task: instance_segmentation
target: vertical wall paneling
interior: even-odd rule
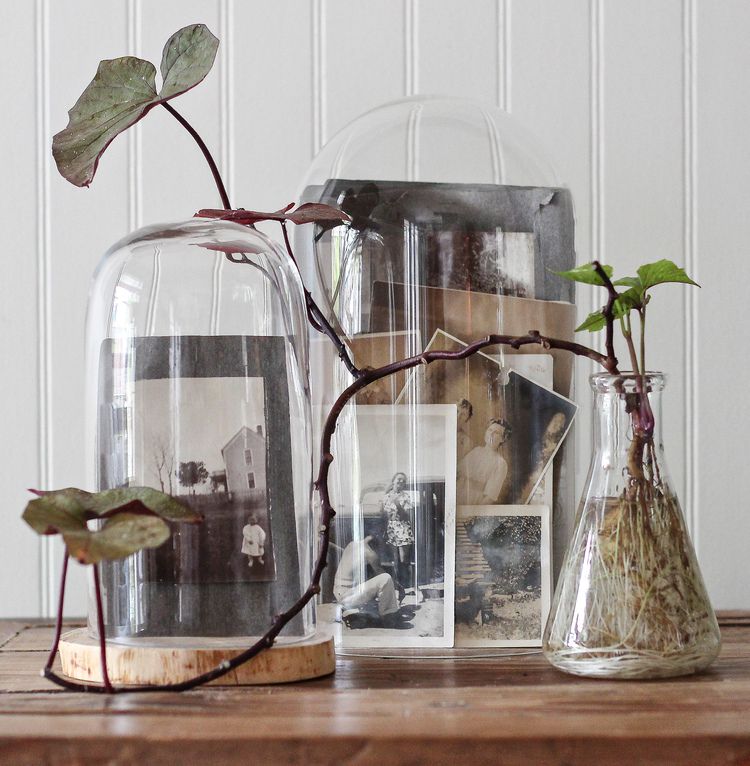
[[[412,96],[419,92],[419,77],[418,16],[418,7],[417,0],[403,0],[404,4],[404,49],[405,53],[404,72],[404,96]]]
[[[420,0],[417,4],[419,17],[417,35],[419,56],[418,79],[419,92],[425,94],[440,94],[474,98],[493,104],[497,97],[499,69],[497,58],[497,0],[475,0],[472,4],[472,13],[467,13],[464,5],[448,0]]]
[[[156,107],[141,124],[142,136],[142,191],[144,224],[187,220],[200,208],[222,206],[210,171],[198,147],[189,135],[165,109]],[[179,28],[202,21],[218,36],[219,30],[219,0],[170,0],[166,2],[141,4],[141,45],[143,57],[154,62],[158,70],[164,43]],[[172,106],[189,121],[201,136],[217,162],[221,157],[220,107],[221,103],[221,55],[217,54],[219,59],[201,85],[174,100]]]
[[[696,48],[696,0],[683,0],[683,182],[684,192],[683,213],[684,231],[683,238],[684,260],[687,273],[700,283],[697,259],[697,175],[696,102],[697,63]],[[685,455],[684,508],[695,546],[699,546],[699,535],[697,504],[699,495],[698,438],[697,364],[698,320],[697,309],[699,297],[696,290],[690,289],[685,291],[685,342],[683,371],[685,390],[684,397]]]
[[[142,125],[139,124],[129,130],[126,139],[128,143],[128,230],[135,230],[142,225],[142,141]],[[142,57],[141,44],[141,0],[127,0],[127,50],[129,55]]]
[[[236,149],[234,153],[235,205],[252,209],[275,210],[294,200],[303,175],[312,157],[311,132],[314,99],[311,95],[312,26],[315,15],[313,4],[281,0],[272,4],[234,3],[234,38],[237,42],[233,50],[235,90],[233,94]],[[274,238],[279,238],[279,227],[274,225],[266,229]],[[252,36],[252,44],[243,43],[248,35]]]
[[[603,180],[605,227],[603,238],[606,261],[614,266],[616,275],[632,274],[640,264],[666,258],[680,264],[684,263],[683,40],[683,10],[681,0],[669,0],[656,4],[643,0],[626,4],[602,3],[605,40],[603,125],[607,172]],[[677,285],[656,286],[648,312],[647,343],[647,365],[670,375],[663,398],[665,442],[671,474],[680,498],[685,498],[685,465],[686,451],[684,356],[685,352],[684,310],[686,290],[695,289]],[[617,346],[621,369],[631,369],[624,343]],[[638,321],[633,319],[634,338]]]
[[[46,435],[40,416],[40,403],[46,400],[41,373],[47,354],[40,330],[46,323],[45,305],[37,296],[45,290],[47,229],[45,199],[48,187],[46,173],[39,151],[44,132],[46,92],[43,26],[38,23],[43,13],[43,2],[25,3],[14,12],[14,24],[0,24],[0,42],[6,62],[18,62],[12,77],[4,80],[4,98],[20,118],[4,121],[3,182],[0,186],[0,223],[3,233],[3,246],[0,255],[4,274],[0,304],[0,325],[3,331],[3,354],[5,369],[0,385],[0,459],[4,476],[0,521],[2,527],[3,555],[0,561],[0,578],[5,585],[0,601],[0,616],[41,614],[41,541],[18,517],[29,498],[25,488],[39,486],[44,477],[42,455],[48,454]]]
[[[51,247],[49,206],[50,198],[50,168],[49,153],[45,146],[45,137],[49,135],[49,10],[47,0],[36,0],[36,56],[37,196],[37,269],[38,391],[39,483],[42,488],[50,487],[52,480],[52,442],[51,398],[52,380],[50,316]],[[52,606],[54,573],[54,546],[51,538],[42,538],[41,544],[40,571],[40,610],[42,614],[50,614]]]
[[[360,0],[325,0],[324,48],[325,74],[325,139],[329,139],[345,125],[360,114],[385,102],[404,96],[405,64],[405,21],[403,5],[399,3],[378,4]],[[422,71],[416,75],[421,89]],[[419,27],[423,23],[419,13]]]
[[[741,0],[730,0],[720,3],[696,3],[697,19],[696,108],[697,180],[697,271],[702,290],[696,295],[698,324],[697,358],[698,436],[698,552],[710,593],[719,608],[750,607],[750,577],[746,563],[750,521],[750,507],[744,485],[748,463],[747,437],[750,420],[750,398],[748,394],[748,353],[744,339],[748,282],[747,212],[750,208],[750,187],[746,181],[750,164],[750,145],[746,138],[750,115],[750,101],[747,97],[747,73],[750,69],[750,49],[747,44],[748,6]]]
[[[219,53],[220,97],[219,117],[220,121],[220,154],[217,160],[227,192],[231,201],[233,197],[234,187],[234,69],[234,27],[235,21],[233,0],[220,0],[219,9],[219,25],[218,34],[220,41]]]
[[[498,3],[508,21],[499,25],[499,35],[509,28],[509,17],[512,12],[512,39],[500,43],[500,50],[505,50],[512,79],[505,88],[508,103],[512,103],[514,115],[538,137],[557,173],[561,183],[569,187],[574,198],[576,217],[576,245],[578,262],[585,262],[594,258],[598,215],[596,178],[599,166],[596,103],[590,96],[597,86],[595,54],[598,49],[598,28],[590,25],[590,0],[572,0],[559,4],[536,0],[526,0],[505,8],[506,2]],[[590,400],[587,378],[591,368],[588,360],[578,362],[577,370],[579,410],[575,430],[579,480],[576,489],[576,498],[586,473],[591,446],[590,421]],[[566,508],[566,518],[555,520],[555,549],[559,561],[572,528],[575,508]],[[583,317],[591,311],[592,297],[585,288],[578,291],[579,313]],[[500,80],[505,81],[502,70]]]
[[[85,486],[89,474],[84,455],[84,324],[89,285],[94,268],[108,247],[126,232],[128,225],[128,141],[123,137],[113,142],[102,160],[90,189],[77,189],[62,178],[52,164],[49,182],[49,292],[46,303],[49,314],[49,416],[52,465],[45,482],[50,487]],[[105,2],[81,4],[74,14],[67,4],[49,2],[49,122],[43,156],[49,161],[51,135],[67,125],[67,111],[94,76],[99,60],[127,54],[127,3],[123,0],[109,0]],[[83,568],[75,564],[70,567],[67,606],[68,614],[82,614],[85,610],[85,580]],[[55,540],[48,576],[56,584],[59,576],[61,547]],[[52,585],[42,582],[46,612],[50,613],[56,600]]]
[[[496,36],[497,62],[497,105],[506,111],[510,112],[512,107],[511,102],[511,80],[512,76],[511,59],[511,15],[510,0],[496,0],[497,29]]]
[[[738,343],[747,272],[743,223],[750,200],[746,179],[750,148],[745,138],[750,111],[745,95],[750,58],[745,38],[750,9],[743,0],[709,3],[687,0],[620,4],[603,0],[478,0],[460,7],[445,0],[372,3],[365,0],[264,1],[208,0],[71,0],[65,3],[36,0],[5,7],[0,36],[7,60],[19,63],[3,82],[16,118],[0,127],[6,147],[6,182],[1,189],[7,282],[0,312],[14,374],[0,378],[0,461],[8,477],[3,496],[4,580],[15,583],[0,600],[0,616],[47,615],[54,611],[62,548],[56,540],[40,540],[19,521],[28,487],[88,486],[92,472],[84,453],[84,319],[91,274],[106,249],[129,230],[146,223],[187,218],[199,207],[219,204],[211,177],[195,144],[164,110],[156,108],[140,126],[109,146],[90,190],[74,188],[58,175],[50,154],[51,136],[67,124],[67,111],[94,75],[98,60],[132,53],[159,63],[163,43],[178,27],[203,20],[222,40],[217,64],[204,85],[174,102],[204,137],[220,165],[235,206],[266,208],[292,201],[314,153],[345,124],[364,111],[403,95],[438,92],[482,98],[512,111],[545,145],[563,183],[570,185],[576,204],[578,262],[601,258],[626,273],[645,261],[666,257],[684,265],[704,289],[663,286],[655,290],[650,337],[652,363],[671,375],[665,398],[666,447],[712,597],[719,608],[750,608],[748,578],[741,566],[750,520],[738,478],[744,471],[744,424],[750,421],[745,381],[750,366]],[[582,406],[576,437],[580,480],[590,454],[588,364],[580,363],[578,399]],[[79,615],[86,609],[83,568],[73,565],[66,612]],[[601,305],[603,295],[583,287],[578,291],[581,315]]]

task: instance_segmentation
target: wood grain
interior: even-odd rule
[[[297,684],[247,687],[211,687],[184,694],[154,692],[109,697],[58,692],[37,675],[45,656],[44,650],[0,650],[0,759],[0,763],[175,764],[178,751],[180,764],[390,764],[525,764],[686,764],[711,763],[750,764],[750,614],[732,613],[723,629],[724,644],[720,657],[708,672],[697,676],[658,682],[585,681],[557,672],[538,654],[469,659],[464,649],[451,659],[406,657],[385,660],[374,656],[338,656],[336,676]],[[23,630],[35,635],[24,645],[38,645],[46,628],[32,627]]]
[[[238,645],[232,648],[184,648],[117,644],[109,642],[107,646],[107,663],[109,678],[114,685],[162,685],[182,682],[212,670],[240,653],[247,647]],[[319,636],[299,644],[277,644],[213,683],[219,685],[270,684],[295,682],[329,675],[335,671],[334,641],[331,637]],[[64,634],[61,639],[59,650],[63,672],[71,678],[87,682],[102,682],[99,642],[88,636],[87,630],[82,628]]]

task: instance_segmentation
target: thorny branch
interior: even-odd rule
[[[334,457],[330,449],[338,418],[346,404],[360,391],[372,383],[399,372],[435,362],[463,360],[490,346],[505,345],[518,349],[527,345],[539,345],[546,349],[560,349],[595,361],[611,374],[618,374],[613,342],[614,306],[618,293],[599,263],[593,264],[607,289],[609,297],[603,312],[606,322],[606,355],[574,342],[543,336],[535,329],[522,336],[492,335],[474,341],[459,351],[429,351],[376,368],[357,368],[343,343],[303,283],[307,319],[313,328],[327,336],[334,345],[340,358],[354,380],[339,396],[327,416],[321,439],[321,459],[315,486],[321,502],[320,540],[318,554],[309,585],[297,601],[286,611],[276,616],[265,634],[249,648],[210,671],[183,682],[158,686],[113,687],[108,678],[106,658],[106,643],[102,601],[97,567],[93,568],[97,604],[97,617],[100,639],[103,685],[77,683],[60,676],[51,669],[59,644],[62,625],[64,592],[67,569],[67,555],[64,562],[55,636],[48,660],[43,670],[44,677],[67,690],[100,693],[112,693],[167,691],[185,691],[222,677],[270,647],[283,629],[320,591],[320,580],[327,563],[331,522],[335,514],[331,502],[328,485],[329,470]],[[166,102],[162,105],[179,121],[196,141],[209,165],[221,197],[223,208],[233,214],[227,193],[215,162],[204,142],[192,126]],[[289,207],[270,218],[281,223],[287,253],[300,274],[299,268],[291,247],[284,216]],[[251,263],[244,254],[237,258],[227,253],[229,261],[239,263]],[[309,222],[314,219],[294,218],[286,216],[295,223]],[[247,225],[253,227],[254,220],[248,212]],[[207,213],[214,218],[213,211],[201,211],[199,215]]]

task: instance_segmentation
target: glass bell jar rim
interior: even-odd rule
[[[177,234],[199,232],[203,229],[212,233],[219,228],[225,228],[252,237],[257,235],[262,239],[267,240],[280,247],[279,243],[274,239],[258,229],[249,227],[226,219],[202,217],[193,215],[182,219],[150,223],[128,232],[110,246],[105,253],[108,254],[128,246],[136,240],[161,239],[155,235],[159,233],[170,234],[161,238],[168,239],[177,239]]]
[[[297,198],[302,199],[306,188],[323,183],[332,178],[355,180],[408,181],[415,183],[484,183],[492,185],[566,188],[556,171],[545,143],[525,122],[492,102],[465,96],[432,93],[407,96],[382,103],[356,116],[329,138],[315,156],[297,191]],[[476,137],[462,143],[474,143],[474,149],[470,149],[467,156],[476,156],[478,146],[487,157],[478,178],[476,168],[459,160],[460,170],[450,169],[446,178],[444,168],[434,166],[446,164],[432,159],[425,161],[420,157],[434,151],[406,149],[400,144],[417,141],[427,128],[451,122],[474,128]],[[404,168],[398,172],[389,172],[382,163],[372,160],[363,165],[368,169],[363,171],[357,152],[390,142],[397,148],[397,153],[405,153]],[[387,127],[400,126],[403,130],[396,144],[388,138]],[[442,149],[456,146],[455,142],[439,137],[436,143]],[[464,144],[454,152],[457,156],[468,151]],[[346,167],[354,167],[359,172],[349,173]]]
[[[600,393],[636,393],[639,385],[645,383],[649,392],[663,391],[670,376],[660,371],[647,371],[643,373],[636,373],[629,371],[615,374],[602,372],[594,373],[589,376],[589,382],[593,391]],[[614,386],[623,386],[619,390]]]

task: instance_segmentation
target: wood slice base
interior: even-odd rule
[[[246,649],[247,645],[217,648],[193,647],[189,648],[129,645],[107,642],[107,665],[110,681],[115,685],[158,685],[182,682],[215,668],[224,660],[230,659]],[[316,635],[312,639],[295,644],[283,644],[275,645],[211,684],[224,686],[286,683],[325,676],[333,673],[335,669],[334,643],[332,637]],[[63,673],[73,679],[91,682],[102,682],[99,646],[98,640],[89,637],[87,629],[78,629],[62,635],[59,647]]]

